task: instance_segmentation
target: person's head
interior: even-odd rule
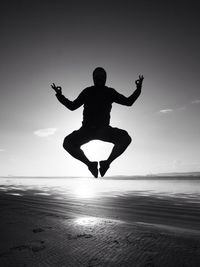
[[[93,72],[93,80],[95,85],[98,86],[104,86],[106,82],[107,75],[105,70],[101,67],[97,67]]]

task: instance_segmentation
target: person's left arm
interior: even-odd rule
[[[143,75],[139,75],[139,80],[138,78],[135,82],[136,86],[136,90],[128,97],[123,96],[125,95],[119,94],[119,93],[115,91],[114,100],[114,102],[119,104],[128,106],[132,106],[133,104],[137,99],[140,95],[141,94],[142,84],[144,78]]]

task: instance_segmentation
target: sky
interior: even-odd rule
[[[109,0],[93,1],[53,1],[49,0],[19,1],[4,1],[1,6],[0,79],[0,175],[37,176],[91,176],[86,167],[80,162],[71,157],[62,147],[64,137],[81,126],[83,107],[75,111],[69,111],[57,101],[54,91],[50,87],[51,82],[62,86],[63,94],[73,101],[85,87],[92,85],[92,71],[99,65],[107,70],[107,85],[114,88],[123,95],[130,96],[135,89],[135,81],[140,73],[144,75],[142,94],[132,107],[121,106],[114,103],[111,114],[111,125],[128,131],[133,141],[123,155],[114,161],[107,175],[128,175],[173,172],[200,171],[200,124],[199,120],[200,110],[200,99],[199,80],[200,62],[199,1],[191,0],[158,1],[154,0],[128,1]],[[82,147],[90,160],[106,159],[112,148],[112,144],[94,141]]]

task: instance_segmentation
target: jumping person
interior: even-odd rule
[[[87,165],[88,169],[92,173],[94,177],[98,178],[98,162],[91,162],[86,156],[80,147],[84,144],[95,139],[113,143],[114,146],[108,159],[99,162],[100,167],[99,170],[102,177],[103,177],[113,161],[123,153],[131,142],[131,138],[125,130],[114,128],[110,126],[110,114],[112,106],[112,103],[117,103],[122,105],[131,106],[137,99],[141,93],[142,83],[144,78],[143,75],[139,75],[139,79],[135,80],[136,89],[128,98],[118,93],[115,89],[105,86],[107,76],[106,72],[103,68],[99,67],[93,71],[93,77],[94,85],[89,87],[85,88],[75,100],[71,101],[62,94],[62,88],[53,84],[50,86],[55,90],[57,99],[66,107],[72,111],[77,109],[84,104],[82,127],[78,130],[74,131],[65,138],[63,144],[64,149],[72,156]]]

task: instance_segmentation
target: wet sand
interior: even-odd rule
[[[200,266],[200,203],[178,196],[170,197],[152,194],[145,195],[143,191],[132,194],[113,195],[107,196],[101,195],[91,198],[79,198],[69,194],[64,196],[58,191],[48,188],[44,189],[9,187],[5,185],[0,188],[0,210],[1,214],[0,227],[1,231],[0,252],[0,267],[37,266],[56,266],[60,267],[77,266],[89,267],[96,266],[142,266],[155,267],[159,266],[180,267],[186,266],[195,267]]]

